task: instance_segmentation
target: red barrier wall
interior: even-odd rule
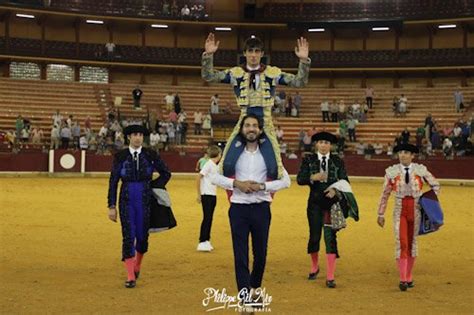
[[[455,158],[454,160],[446,160],[440,157],[437,157],[430,160],[419,161],[427,167],[438,178],[474,179],[474,168],[473,166],[474,158],[470,157]],[[13,172],[17,171],[44,172],[48,172],[48,154],[44,153],[23,152],[18,154],[4,153],[0,154],[0,171],[8,171]],[[352,155],[347,155],[344,159],[349,176],[368,176],[383,177],[385,168],[396,163],[396,160],[380,159],[365,160],[362,156]],[[161,156],[172,172],[194,172],[195,165],[200,156],[194,154],[190,154],[183,156],[173,153],[163,153]],[[86,172],[106,172],[110,171],[112,164],[112,156],[107,156],[91,154],[86,154]],[[284,159],[283,161],[286,168],[290,174],[297,174],[301,161]]]

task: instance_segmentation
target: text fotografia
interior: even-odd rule
[[[228,295],[225,288],[221,290],[213,288],[205,288],[203,293],[207,296],[202,300],[202,305],[207,308],[207,312],[226,309],[233,309],[236,311],[270,312],[271,310],[269,306],[273,297],[266,293],[266,288],[249,289],[245,288],[240,291],[237,296]]]

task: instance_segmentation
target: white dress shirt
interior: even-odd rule
[[[265,190],[251,193],[245,193],[233,187],[234,179],[226,177],[216,172],[211,178],[212,183],[227,190],[232,190],[233,192],[230,199],[231,203],[244,204],[249,204],[265,202],[271,202],[272,198],[271,193],[289,187],[291,183],[289,176],[286,170],[284,168],[282,179],[271,181],[267,181],[267,169],[262,155],[259,149],[257,147],[257,151],[251,152],[246,149],[242,152],[235,166],[235,179],[241,181],[245,181],[249,180],[265,184]]]

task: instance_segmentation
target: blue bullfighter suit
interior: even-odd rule
[[[155,188],[164,188],[172,175],[165,164],[160,158],[156,152],[146,148],[141,147],[136,154],[131,152],[133,149],[129,148],[122,150],[115,154],[109,182],[108,201],[109,208],[115,207],[117,199],[117,189],[120,179],[123,181],[120,189],[119,208],[123,239],[122,248],[122,260],[135,257],[135,251],[143,254],[147,252],[148,246],[148,233],[150,213],[150,198],[152,198],[152,193],[151,186]],[[152,177],[154,170],[158,172],[160,176],[156,179],[152,181]]]

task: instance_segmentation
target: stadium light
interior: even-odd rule
[[[323,28],[312,28],[308,29],[308,32],[323,32],[326,30]]]
[[[35,17],[34,15],[26,14],[16,14],[16,17],[25,18],[34,19]]]
[[[151,24],[152,29],[153,28],[157,28],[166,29],[168,28],[168,25],[160,24]]]
[[[229,27],[215,27],[215,31],[230,31],[233,30]]]
[[[86,23],[91,24],[104,24],[104,21],[98,20],[86,20]]]
[[[252,38],[256,38],[256,36],[254,35],[249,36]]]
[[[372,27],[372,31],[387,31],[391,29],[388,27]]]
[[[438,28],[441,29],[447,29],[456,28],[456,25],[454,24],[446,24],[442,25],[438,25]]]

